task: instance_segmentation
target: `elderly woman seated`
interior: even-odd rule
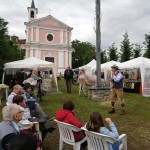
[[[19,128],[17,124],[22,118],[22,111],[19,106],[15,104],[11,104],[11,105],[6,106],[2,109],[2,113],[3,119],[4,121],[0,123],[0,150],[4,150],[8,148],[9,143],[14,136],[20,133]]]
[[[47,122],[44,118],[44,120],[37,115],[37,117],[31,118],[30,111],[26,106],[26,104],[23,96],[17,95],[13,97],[13,103],[15,103],[20,106],[20,107],[23,112],[23,116],[21,122],[20,120],[18,124],[20,131],[21,129],[21,133],[34,133],[38,134],[39,130],[39,126],[40,128],[41,133],[42,131],[42,139],[43,141],[45,137],[48,132],[52,132],[55,128],[52,127],[49,122]],[[39,117],[39,118],[37,118],[38,117]]]

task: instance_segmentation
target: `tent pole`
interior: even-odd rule
[[[5,72],[4,70],[2,77],[2,84],[4,84]]]

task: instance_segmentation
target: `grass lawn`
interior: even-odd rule
[[[143,97],[139,94],[128,93],[124,93],[124,95],[126,106],[125,108],[127,112],[127,114],[123,116],[120,116],[119,113],[121,109],[121,108],[118,102],[116,105],[116,114],[111,115],[106,112],[111,108],[110,106],[110,102],[100,102],[92,100],[91,100],[87,97],[83,96],[79,97],[78,94],[78,85],[73,85],[72,92],[71,94],[66,93],[66,89],[63,78],[61,81],[58,81],[60,91],[64,92],[61,94],[47,94],[43,97],[44,101],[40,102],[40,104],[47,114],[52,117],[55,116],[55,112],[57,109],[61,109],[64,102],[68,100],[72,100],[75,104],[75,111],[76,115],[83,123],[87,122],[90,114],[94,111],[99,111],[103,115],[103,119],[106,117],[110,117],[116,125],[120,134],[124,133],[128,134],[127,135],[128,150],[149,150],[150,148],[150,97]],[[45,139],[43,145],[43,150],[58,150],[59,144],[59,133],[58,128],[52,133],[48,133],[48,134]],[[71,150],[71,147],[67,145],[66,144],[64,150]],[[3,99],[2,104],[0,107],[1,110],[5,103]],[[56,123],[52,121],[52,125],[56,127]],[[2,120],[1,111],[0,113],[0,120]]]

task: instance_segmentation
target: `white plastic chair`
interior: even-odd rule
[[[125,134],[120,135],[118,139],[116,140],[110,137],[103,134],[98,133],[94,132],[88,131],[84,128],[82,128],[85,132],[87,139],[88,146],[88,150],[109,150],[108,143],[108,142],[110,143],[114,143],[116,141],[120,141],[119,150],[127,150],[127,135]]]
[[[74,135],[73,136],[73,131],[78,132],[82,130],[82,129],[76,127],[72,125],[62,122],[59,121],[55,119],[54,121],[56,122],[59,129],[60,137],[59,150],[62,150],[63,148],[63,142],[64,142],[68,144],[73,145],[73,150],[80,150],[81,144],[86,141],[86,137],[84,137],[81,141],[75,142]]]

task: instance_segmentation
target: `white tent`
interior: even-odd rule
[[[133,59],[122,63],[118,65],[120,69],[130,69],[139,68],[141,73],[142,90],[142,95],[145,96],[150,96],[150,59],[142,57],[138,57],[138,58]]]
[[[89,67],[93,68],[91,67],[96,66],[96,60],[94,58],[92,61],[85,65],[78,68],[80,69],[88,67]]]
[[[92,67],[95,66],[96,66],[96,60],[94,58],[92,61],[85,65],[78,68],[80,69],[84,68],[87,74],[92,74]]]
[[[27,58],[23,60],[15,61],[7,63],[4,64],[4,70],[8,70],[7,69],[11,70],[23,68],[28,69],[38,68],[38,67],[42,69],[46,69],[50,68],[54,69],[54,63],[38,59],[34,57],[29,57],[31,58]]]
[[[15,61],[7,63],[4,64],[4,70],[2,82],[4,83],[4,76],[6,71],[9,70],[17,70],[22,68],[27,69],[40,68],[41,70],[45,70],[52,69],[53,71],[54,76],[57,88],[57,92],[58,91],[58,87],[57,82],[56,75],[54,67],[54,63],[38,59],[34,57],[29,57],[31,58],[27,58],[23,60]]]
[[[111,70],[111,66],[115,64],[118,65],[122,63],[115,61],[110,61],[102,64],[101,65],[101,69],[104,73],[104,70]],[[96,70],[96,65],[93,65],[92,68],[92,70]]]

